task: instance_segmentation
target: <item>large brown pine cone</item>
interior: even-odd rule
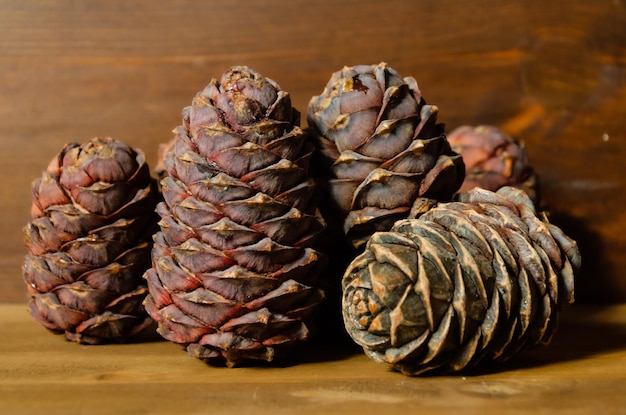
[[[406,218],[415,199],[421,197],[449,201],[463,181],[464,169],[462,158],[451,149],[446,139],[443,125],[436,122],[438,107],[425,103],[414,77],[403,78],[385,63],[376,64],[346,67],[332,75],[321,95],[312,98],[308,107],[308,121],[316,146],[315,174],[325,186],[327,204],[319,204],[325,219],[333,226],[336,221],[354,246],[362,246],[373,232],[388,230],[396,220]]]
[[[190,355],[210,362],[237,365],[247,359],[272,360],[279,351],[310,338],[313,314],[325,294],[315,285],[323,257],[310,247],[325,225],[316,214],[315,183],[307,176],[312,149],[299,125],[299,114],[291,105],[290,96],[273,81],[246,67],[232,67],[196,95],[191,106],[183,109],[183,125],[175,129],[176,138],[164,161],[167,174],[161,183],[165,202],[158,206],[161,231],[156,234],[152,267],[146,274],[150,293],[145,302],[147,310],[158,323],[158,332],[168,340],[183,345]]]
[[[466,170],[465,179],[458,192],[465,192],[479,186],[487,190],[496,191],[503,186],[511,186],[519,188],[526,192],[535,205],[539,205],[539,179],[534,170],[530,165],[527,153],[523,143],[514,139],[496,126],[482,125],[474,127],[466,125],[458,127],[447,135],[448,140],[453,150],[460,154],[463,158]]]
[[[38,322],[53,332],[62,333],[70,340],[89,344],[123,341],[147,327],[152,322],[141,304],[148,291],[141,276],[149,266],[152,237],[158,218],[154,212],[158,197],[158,192],[142,153],[121,142],[108,138],[95,138],[82,145],[73,143],[66,145],[52,161],[41,177],[33,182],[31,215],[33,219],[24,229],[25,244],[28,250],[23,267],[23,274],[30,297],[29,310]]]
[[[533,204],[522,190],[504,186],[496,193],[478,188],[460,195],[460,201],[440,204],[415,219],[407,219],[397,222],[389,232],[380,232],[373,235],[364,252],[351,263],[344,276],[343,315],[348,334],[376,361],[388,363],[409,376],[432,371],[447,373],[466,370],[486,361],[504,361],[525,347],[549,342],[557,326],[559,308],[574,302],[574,275],[581,265],[577,244],[543,216],[537,216]]]

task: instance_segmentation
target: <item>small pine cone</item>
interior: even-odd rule
[[[95,138],[84,144],[67,144],[51,162],[41,177],[33,182],[31,215],[33,219],[24,229],[25,244],[28,251],[23,266],[23,274],[30,297],[29,310],[35,320],[54,333],[65,333],[66,339],[87,344],[125,341],[153,323],[141,304],[148,291],[142,276],[150,264],[151,240],[158,218],[154,211],[159,198],[156,181],[152,179],[143,154],[122,142],[107,138]]]
[[[539,182],[538,177],[533,169],[529,164],[528,155],[522,142],[517,141],[496,126],[481,125],[476,127],[468,126],[462,126],[453,130],[447,137],[452,149],[463,157],[466,171],[465,179],[458,192],[466,192],[475,187],[480,187],[487,190],[496,191],[503,186],[511,186],[519,188],[525,191],[536,206],[539,206]]]
[[[343,229],[350,243],[357,247],[365,244],[372,232],[389,230],[396,220],[406,218],[415,199],[421,197],[449,201],[463,181],[464,169],[462,158],[451,149],[446,139],[443,126],[435,121],[439,108],[425,103],[414,77],[403,78],[383,62],[377,65],[346,67],[332,75],[321,95],[311,98],[308,109],[308,123],[311,128],[316,148],[315,174],[324,185],[328,206],[320,205],[321,212],[331,227],[335,221]]]
[[[157,157],[157,162],[155,167],[154,172],[160,182],[166,175],[167,171],[165,165],[165,158],[168,153],[172,152],[175,142],[176,137],[174,135],[171,139],[164,143],[159,144],[158,148]]]
[[[523,191],[505,186],[495,193],[479,188],[460,195],[460,202],[443,203],[422,214],[419,218],[398,221],[389,232],[380,232],[373,235],[364,252],[353,261],[346,271],[343,282],[343,314],[347,331],[372,359],[390,364],[396,369],[408,375],[417,375],[427,372],[450,373],[468,370],[481,362],[506,360],[525,347],[548,343],[557,327],[558,308],[574,302],[574,275],[580,267],[580,257],[576,243],[543,216],[536,216],[533,204]]]
[[[155,236],[152,268],[145,274],[150,292],[145,302],[148,312],[158,323],[158,331],[164,338],[184,346],[190,355],[210,362],[236,366],[248,359],[271,361],[281,350],[302,342],[311,336],[313,314],[325,295],[315,284],[324,258],[310,247],[325,224],[316,214],[315,184],[307,174],[312,149],[299,125],[299,113],[292,107],[289,95],[273,81],[246,67],[232,67],[197,94],[191,105],[183,110],[183,125],[175,129],[175,141],[164,159],[166,174],[161,183],[165,201],[156,208],[161,217],[160,230]]]

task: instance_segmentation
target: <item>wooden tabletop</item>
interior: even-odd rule
[[[314,414],[331,412],[345,414],[482,414],[624,414],[626,406],[626,305],[605,307],[591,306],[575,306],[562,313],[561,326],[551,345],[525,351],[507,364],[485,369],[484,373],[450,376],[407,377],[369,359],[356,348],[311,343],[303,350],[302,357],[279,367],[265,366],[234,368],[214,367],[190,357],[176,345],[155,337],[135,344],[92,346],[77,345],[48,332],[33,321],[23,305],[3,304],[0,308],[0,414],[7,414],[194,414]]]

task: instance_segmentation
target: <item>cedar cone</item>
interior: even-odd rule
[[[495,191],[504,186],[511,186],[519,188],[525,191],[536,206],[539,206],[539,179],[534,170],[530,165],[527,153],[523,143],[514,139],[496,126],[482,125],[474,127],[468,125],[455,128],[447,137],[452,149],[463,157],[466,170],[465,179],[458,192],[465,192],[477,186],[488,190]]]
[[[82,343],[92,344],[123,341],[143,330],[152,322],[141,305],[147,291],[142,275],[150,265],[151,239],[158,219],[154,211],[158,198],[156,181],[152,179],[143,154],[124,143],[110,138],[95,138],[82,145],[74,143],[65,145],[40,178],[35,180],[32,187],[32,220],[24,229],[25,244],[28,251],[23,266],[23,274],[30,297],[29,310],[35,320],[54,333],[64,333],[67,339]]]
[[[503,187],[495,193],[479,188],[460,194],[459,201],[439,204],[417,218],[398,221],[390,231],[373,234],[363,253],[350,264],[343,278],[343,316],[348,333],[373,360],[390,364],[396,369],[408,375],[417,375],[428,372],[451,373],[466,370],[486,361],[505,361],[527,346],[548,343],[557,327],[559,308],[574,302],[574,275],[580,267],[580,257],[577,245],[543,215],[537,216],[533,205],[524,191],[511,187]]]
[[[158,205],[161,229],[155,236],[152,268],[145,274],[150,292],[145,302],[148,312],[158,323],[158,331],[164,338],[182,345],[190,355],[210,362],[236,366],[249,359],[270,361],[284,350],[311,337],[313,314],[325,295],[315,284],[323,263],[321,254],[310,247],[325,224],[316,214],[315,184],[308,174],[309,162],[313,150],[299,124],[299,113],[291,105],[290,97],[276,82],[243,65],[229,69],[196,95],[191,105],[183,110],[183,125],[176,128],[173,144],[164,156],[165,177],[161,182],[165,202]]]
[[[334,73],[321,94],[312,98],[308,107],[308,121],[316,148],[315,174],[319,179],[325,194],[320,208],[330,227],[342,227],[349,242],[358,248],[366,243],[373,232],[389,230],[396,220],[406,218],[415,199],[421,197],[444,201],[450,200],[463,181],[464,169],[462,158],[449,147],[442,124],[436,122],[438,108],[425,102],[414,78],[401,76],[384,62],[377,65],[365,65],[346,67]]]

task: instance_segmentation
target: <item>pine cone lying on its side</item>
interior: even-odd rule
[[[345,68],[333,74],[322,93],[312,98],[308,108],[308,120],[316,147],[316,175],[325,186],[327,204],[320,204],[324,217],[330,223],[336,221],[342,226],[349,241],[355,246],[362,246],[375,231],[389,230],[396,220],[406,218],[415,199],[421,197],[444,201],[450,200],[463,181],[464,169],[462,158],[451,149],[446,139],[443,125],[436,122],[438,108],[425,102],[415,80],[411,77],[402,78],[397,72],[384,63],[376,65],[363,65]]]
[[[460,201],[440,204],[417,218],[398,221],[389,232],[380,232],[373,235],[364,252],[351,263],[343,278],[343,315],[348,334],[376,361],[389,363],[396,369],[408,375],[416,375],[431,371],[442,373],[458,372],[475,366],[484,361],[504,361],[525,347],[548,342],[557,327],[558,308],[574,302],[574,275],[581,265],[577,244],[543,216],[537,216],[532,203],[523,191],[510,187],[504,187],[494,193],[480,188],[460,195]]]
[[[323,257],[310,247],[325,225],[316,214],[315,184],[308,176],[308,165],[312,150],[299,126],[299,114],[291,105],[290,96],[273,81],[246,67],[232,67],[196,95],[191,106],[183,110],[183,125],[175,129],[176,140],[163,161],[168,175],[161,182],[165,201],[156,208],[161,217],[160,230],[155,237],[152,268],[145,273],[150,292],[145,302],[146,309],[158,323],[158,332],[168,340],[183,345],[191,356],[233,366],[250,359],[271,361],[281,350],[307,340],[312,329],[312,316],[325,294],[315,285]]]
[[[152,322],[141,304],[148,291],[141,276],[150,265],[151,238],[158,220],[154,210],[159,197],[155,182],[151,177],[142,153],[121,142],[108,138],[95,138],[83,145],[69,144],[54,158],[41,178],[33,182],[31,221],[24,229],[25,243],[28,250],[23,267],[23,274],[30,296],[29,309],[34,319],[54,333],[64,333],[69,340],[90,344],[122,341],[146,328]]]
[[[453,150],[460,154],[463,158],[466,170],[465,179],[458,192],[464,192],[478,186],[487,190],[496,191],[503,186],[511,186],[519,188],[525,191],[536,206],[539,206],[539,179],[529,162],[527,153],[522,142],[517,141],[496,126],[481,125],[476,127],[468,126],[458,127],[448,134],[447,138]]]

